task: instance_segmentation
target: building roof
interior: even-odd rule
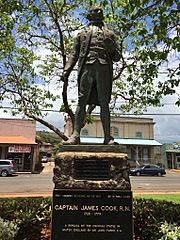
[[[159,146],[163,145],[155,140],[147,139],[121,139],[117,138],[119,139],[115,139],[115,143],[116,142],[123,145],[140,145],[155,146]],[[97,144],[95,143],[99,144],[103,144],[104,139],[103,138],[85,137],[81,137],[81,142],[84,143]]]
[[[166,150],[167,153],[180,153],[180,149],[169,149],[171,150]]]
[[[21,136],[0,136],[0,144],[14,144],[29,145],[33,145],[37,143],[31,139],[26,138]]]
[[[111,115],[111,121],[115,120],[114,119],[119,122],[119,121],[122,122],[120,121],[124,122],[125,120],[125,122],[130,121],[135,121],[135,122],[139,120],[142,122],[153,123],[153,118],[149,117],[140,116],[136,116],[124,115],[126,116],[116,114],[115,116],[113,115]],[[100,114],[96,113],[94,113],[91,115],[95,118],[98,118],[100,121]]]
[[[143,115],[140,116],[131,114],[123,114],[125,115],[121,114],[123,115],[119,114],[115,114],[117,115],[111,115],[111,118],[124,118],[139,119],[149,119],[153,120],[153,117],[146,117]],[[92,116],[95,116],[100,117],[100,113],[93,113]]]

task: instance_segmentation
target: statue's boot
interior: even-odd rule
[[[68,140],[67,141],[63,141],[63,145],[76,145],[80,144],[80,136],[76,134],[72,134]]]
[[[118,145],[118,143],[114,141],[114,139],[111,135],[109,138],[105,138],[104,143],[106,145]]]

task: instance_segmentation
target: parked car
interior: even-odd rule
[[[43,163],[47,163],[48,161],[48,157],[47,156],[43,156],[41,159],[42,164]]]
[[[9,176],[7,175],[11,175],[15,173],[16,173],[16,165],[14,161],[12,160],[4,159],[0,159],[0,175],[4,177]]]
[[[148,165],[143,165],[136,168],[130,169],[130,175],[134,175],[138,176],[143,175],[154,175],[161,176],[166,174],[166,173],[165,169],[161,168],[157,165],[156,165],[146,164]]]

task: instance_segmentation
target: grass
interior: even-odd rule
[[[172,202],[180,204],[180,194],[139,194],[134,197],[136,198],[150,199],[159,200],[172,201]]]

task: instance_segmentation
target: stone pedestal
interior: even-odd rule
[[[53,180],[55,184],[55,189],[91,189],[108,189],[129,190],[131,189],[129,177],[129,168],[127,164],[127,154],[119,151],[123,148],[120,146],[110,146],[78,145],[76,146],[63,146],[62,150],[55,159],[55,163],[54,174]]]
[[[52,233],[51,236],[51,240],[102,240],[106,239],[119,240],[133,240],[132,201],[132,195],[129,177],[129,168],[127,162],[127,154],[122,146],[86,145],[81,145],[73,146],[63,146],[60,152],[55,159],[55,164],[53,181],[55,185],[53,193]]]

